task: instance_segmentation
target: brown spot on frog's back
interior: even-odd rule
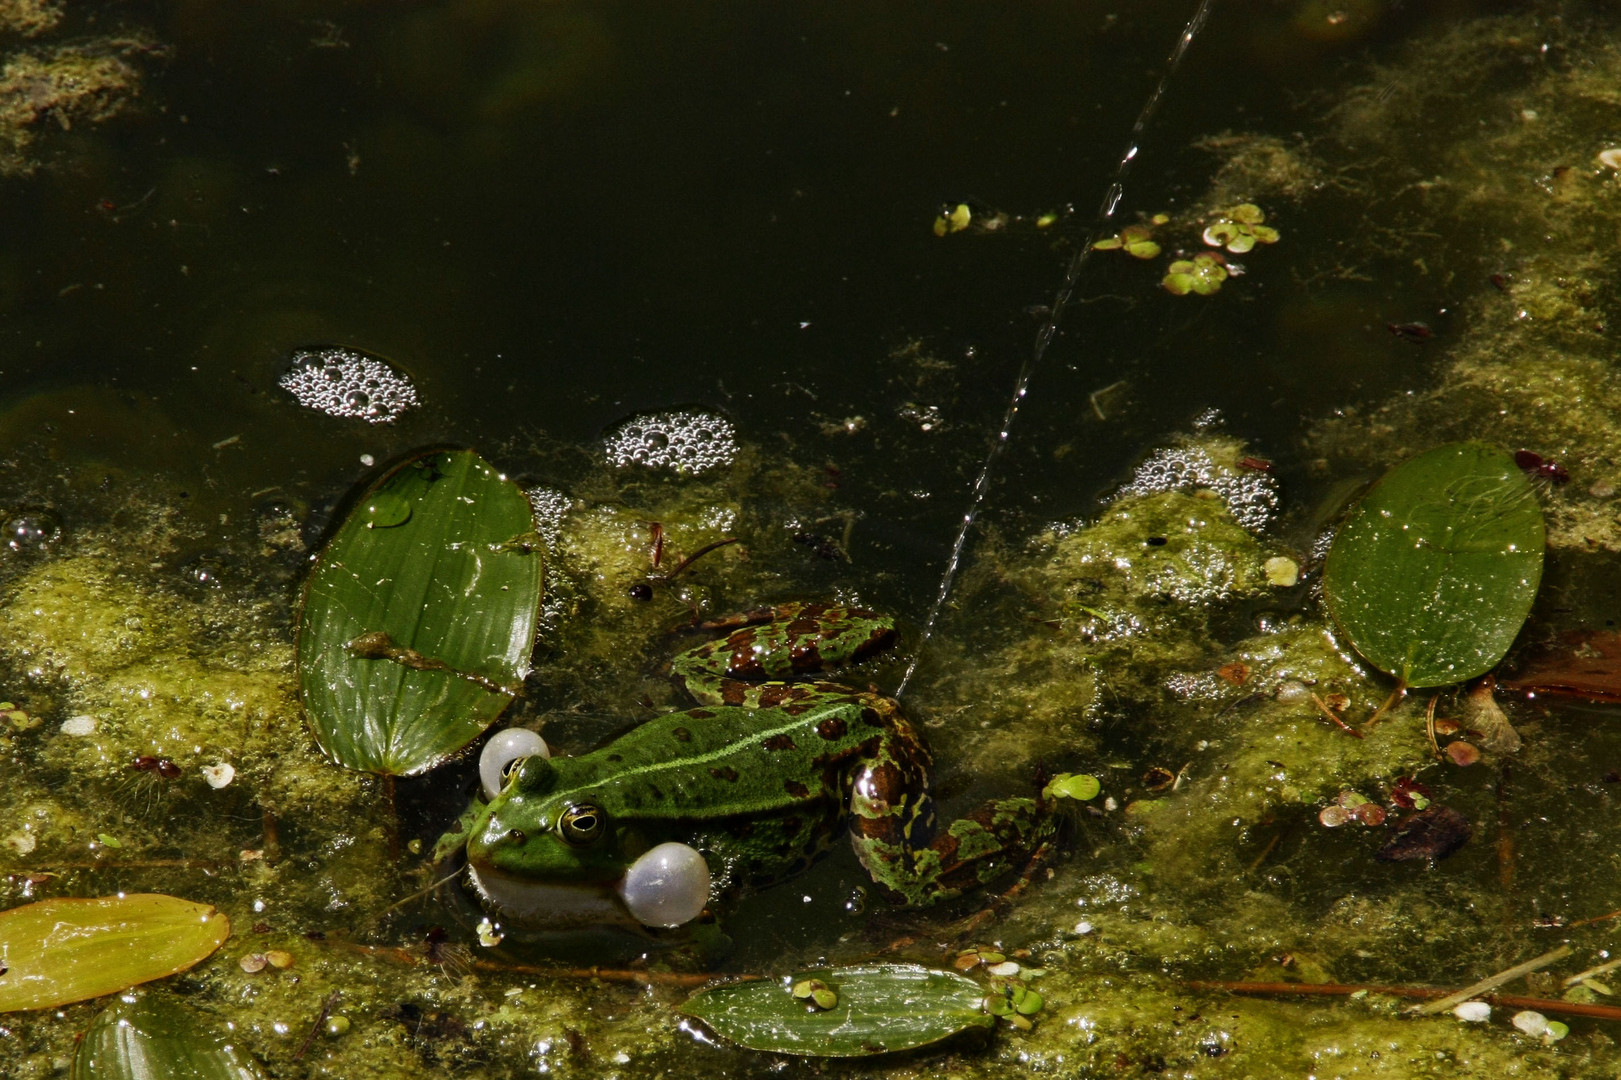
[[[735,782],[739,775],[733,767],[728,766],[718,768],[712,767],[708,770],[714,778],[723,779],[729,782]]]
[[[861,719],[864,724],[871,727],[883,727],[883,720],[878,711],[869,707],[861,710]]]
[[[834,740],[844,737],[849,727],[841,717],[831,717],[820,722],[817,727],[818,734],[825,740]]]
[[[672,729],[671,735],[678,741],[684,743],[690,741],[692,737],[690,730],[682,726],[678,726]]]
[[[785,733],[780,733],[762,741],[762,747],[767,750],[772,751],[792,750],[796,749],[796,745],[791,737]]]
[[[791,795],[796,798],[808,798],[811,793],[809,788],[804,784],[796,780],[789,779],[784,782],[784,788]]]

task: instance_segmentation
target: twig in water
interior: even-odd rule
[[[333,1008],[340,996],[341,991],[333,991],[325,999],[309,1031],[294,1056],[293,1060],[297,1061],[303,1058],[324,1026]]]
[[[1452,995],[1409,1009],[1416,1015],[1426,1015],[1446,1011],[1463,1002],[1486,993],[1507,982],[1548,966],[1569,955],[1572,951],[1571,945],[1564,944],[1531,960],[1486,978]]]
[[[1621,966],[1621,957],[1588,969],[1564,980],[1563,986],[1568,987],[1576,985],[1586,979],[1605,974]]]
[[[1213,981],[1198,980],[1182,983],[1187,989],[1204,991],[1219,990],[1233,993],[1275,996],[1349,996],[1366,993],[1412,998],[1434,998],[1446,993],[1445,989],[1386,985],[1315,984]],[[1610,1020],[1621,1020],[1621,1007],[1560,1000],[1506,995],[1484,995],[1482,999],[1497,1007],[1519,1009],[1533,1009],[1539,1012],[1571,1015]]]
[[[663,577],[664,582],[670,582],[700,558],[714,550],[737,542],[739,537],[730,537],[713,542],[704,546],[685,558],[668,574]]]
[[[1318,694],[1311,692],[1310,696],[1316,705],[1325,716],[1342,730],[1356,738],[1365,738],[1362,732],[1350,726],[1332,710]]]
[[[1439,694],[1431,696],[1426,708],[1426,733],[1434,755],[1437,760],[1441,759],[1443,755],[1439,747],[1436,735],[1435,716]]]

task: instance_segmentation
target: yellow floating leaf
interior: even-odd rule
[[[0,1012],[47,1008],[101,996],[186,970],[212,954],[230,935],[229,917],[213,907],[160,894],[121,894],[107,897],[49,899],[0,912]]]

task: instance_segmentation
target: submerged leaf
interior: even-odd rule
[[[1417,456],[1389,471],[1355,507],[1335,537],[1325,566],[1324,593],[1330,612],[1354,648],[1372,664],[1417,688],[1461,682],[1487,671],[1503,657],[1527,617],[1540,581],[1544,550],[1544,523],[1530,483],[1506,452],[1473,442],[1446,445]]]
[[[1613,631],[1581,631],[1563,636],[1555,647],[1542,652],[1524,665],[1514,678],[1502,680],[1501,685],[1512,690],[1543,695],[1565,696],[1600,702],[1621,702],[1621,635]]]
[[[541,594],[542,558],[529,503],[518,486],[470,451],[434,450],[400,462],[359,498],[321,555],[306,585],[297,646],[302,701],[321,747],[341,765],[377,773],[404,775],[426,770],[475,739],[509,704],[528,669]]]
[[[896,964],[821,969],[774,981],[736,982],[706,989],[690,998],[680,1010],[704,1022],[714,1033],[750,1049],[805,1056],[852,1057],[906,1050],[928,1045],[969,1029],[993,1026],[996,1019],[984,1010],[985,989],[980,983],[953,972],[912,965]],[[814,981],[828,992],[829,1006],[795,997],[793,988]]]
[[[40,901],[0,912],[0,1012],[47,1008],[113,993],[188,969],[213,953],[230,935],[229,917],[210,906],[159,894],[122,894],[99,898],[65,898]]]
[[[218,1027],[192,1008],[165,994],[129,994],[120,996],[93,1020],[80,1044],[74,1060],[71,1080],[263,1080],[264,1075],[255,1061]]]

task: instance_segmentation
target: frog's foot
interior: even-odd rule
[[[891,901],[907,906],[920,907],[962,895],[1026,866],[1056,831],[1056,820],[1039,798],[1020,797],[989,801],[938,831],[933,828],[934,808],[917,806],[896,814],[869,816],[852,800],[852,840],[857,856]],[[914,820],[910,829],[896,827],[906,816]],[[932,802],[924,795],[919,803]]]
[[[682,652],[671,663],[671,672],[702,704],[723,705],[726,683],[757,684],[807,679],[858,662],[892,647],[897,637],[892,619],[862,609],[821,603],[796,603],[748,612],[709,624],[718,629],[734,627],[728,635]]]

